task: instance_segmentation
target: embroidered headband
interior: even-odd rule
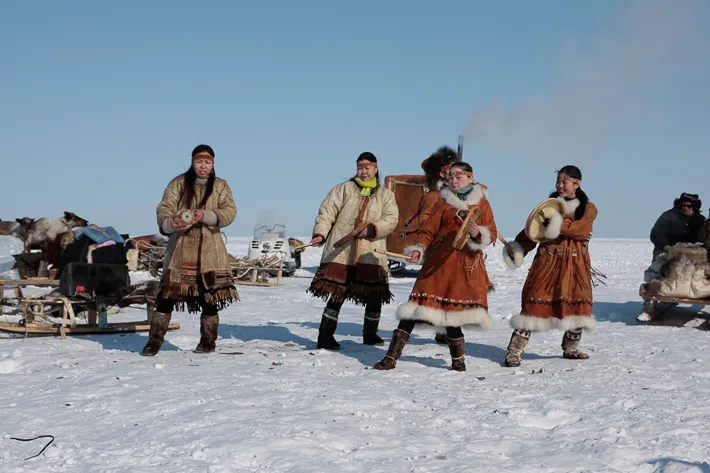
[[[358,169],[370,169],[376,167],[377,165],[376,163],[362,164],[358,163],[357,166]]]
[[[205,151],[198,153],[192,157],[193,160],[198,159],[205,158],[214,160],[214,157],[209,153]]]
[[[456,170],[450,171],[448,173],[448,177],[452,178],[457,177],[466,176],[472,178],[473,178],[473,173],[468,171],[464,171],[459,169],[454,169]]]

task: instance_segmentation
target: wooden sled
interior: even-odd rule
[[[642,283],[639,289],[639,294],[643,300],[643,312],[637,316],[637,321],[645,323],[654,323],[660,325],[666,325],[678,327],[694,328],[704,330],[710,330],[710,314],[706,313],[692,313],[680,314],[672,310],[676,305],[681,304],[708,306],[710,305],[710,299],[693,299],[676,297],[649,295],[647,292],[647,285]]]
[[[147,320],[132,322],[108,323],[108,307],[110,301],[99,298],[76,298],[44,296],[40,298],[25,297],[17,299],[17,303],[22,319],[17,322],[0,322],[0,330],[6,332],[27,334],[60,335],[63,340],[69,335],[80,334],[127,333],[150,331],[150,322],[155,307],[151,304],[147,304]],[[4,289],[4,285],[15,285],[19,287],[31,285],[57,286],[58,280],[42,284],[35,280],[0,280],[0,288]],[[75,308],[81,307],[87,309],[87,323],[78,323]],[[61,313],[62,323],[52,322],[49,317],[57,312]],[[168,330],[180,329],[180,324],[176,322],[169,324]]]

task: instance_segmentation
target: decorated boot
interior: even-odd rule
[[[385,357],[374,365],[375,368],[379,370],[390,370],[395,368],[397,359],[398,361],[406,344],[409,340],[410,334],[403,330],[396,328],[393,332],[392,339],[389,348]]]
[[[510,340],[505,360],[505,365],[508,367],[519,367],[521,364],[521,357],[528,342],[530,337],[530,332],[516,329],[513,333]]]
[[[210,353],[215,351],[216,347],[216,340],[218,336],[219,319],[219,315],[209,316],[202,315],[200,320],[201,324],[200,330],[201,336],[200,340],[194,352],[197,353]]]
[[[365,312],[363,330],[363,344],[368,345],[384,346],[384,341],[377,333],[380,320],[380,313],[372,312]]]
[[[588,359],[589,355],[579,350],[582,331],[582,329],[574,329],[576,330],[565,331],[562,342],[563,357],[567,359]]]
[[[446,337],[452,359],[452,365],[451,369],[455,371],[466,371],[464,352],[464,337],[457,338],[455,339],[451,339]]]
[[[164,341],[164,337],[168,329],[171,318],[171,314],[162,313],[160,312],[155,312],[152,317],[149,334],[149,339],[141,354],[143,356],[155,356],[159,351]]]
[[[329,308],[325,308],[322,317],[319,329],[319,333],[317,343],[317,348],[321,349],[336,350],[340,350],[340,344],[335,340],[334,335],[338,323],[339,311],[334,310]]]

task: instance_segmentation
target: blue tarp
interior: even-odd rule
[[[111,240],[119,244],[124,244],[125,240],[121,236],[112,226],[104,227],[99,227],[91,226],[83,229],[77,238],[79,239],[85,236],[93,241],[97,244],[101,244]]]

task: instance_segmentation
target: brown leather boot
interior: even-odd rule
[[[530,332],[516,329],[514,330],[509,343],[505,360],[505,366],[510,367],[519,367],[521,364],[521,357],[527,344],[528,344],[530,336]]]
[[[452,359],[452,370],[457,371],[466,371],[464,352],[464,337],[457,338],[455,339],[451,339],[446,337]]]
[[[219,319],[219,315],[209,316],[202,315],[200,320],[201,324],[200,330],[201,336],[200,340],[194,352],[197,353],[211,353],[215,351],[216,347],[216,340],[218,336]]]
[[[319,333],[317,343],[317,348],[321,349],[336,350],[340,350],[340,344],[334,339],[334,334],[337,327],[339,312],[325,307],[322,317],[319,329]]]
[[[155,311],[152,317],[149,335],[149,339],[141,354],[143,356],[155,356],[159,351],[164,341],[164,337],[168,329],[171,317],[171,314],[156,312]]]
[[[567,359],[588,359],[589,355],[579,350],[582,331],[582,329],[576,329],[576,330],[565,331],[562,342],[563,357]]]
[[[377,333],[380,320],[380,313],[370,312],[365,312],[363,328],[363,344],[368,345],[384,346],[384,341]]]
[[[385,357],[374,365],[375,368],[379,370],[390,370],[396,367],[396,362],[401,355],[405,345],[409,340],[410,334],[403,330],[396,328],[393,332],[392,339],[389,348]]]
[[[440,344],[445,345],[447,345],[448,344],[445,333],[441,333],[437,332],[435,335],[435,341]]]

